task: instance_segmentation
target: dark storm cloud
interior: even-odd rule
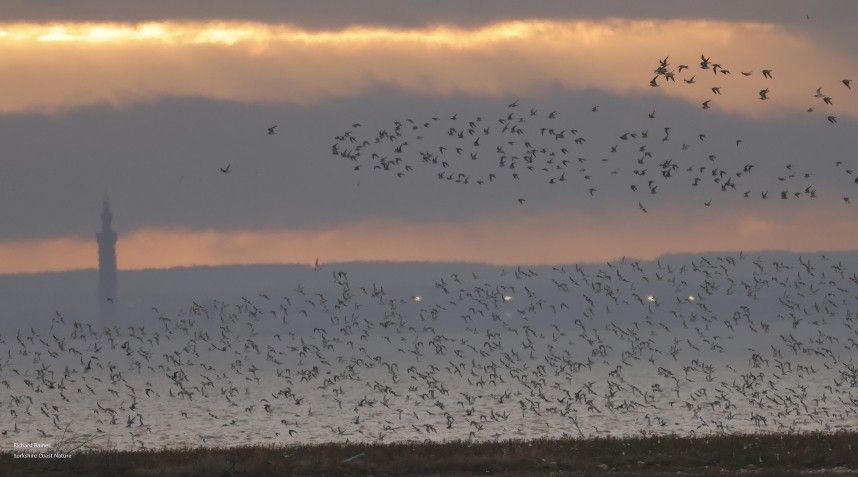
[[[367,219],[388,219],[406,222],[458,221],[518,208],[521,196],[534,211],[567,207],[595,213],[632,207],[641,200],[654,209],[678,201],[696,204],[714,198],[717,206],[761,206],[761,201],[741,202],[742,190],[769,191],[772,196],[799,183],[778,181],[791,172],[813,172],[812,178],[801,181],[826,192],[819,200],[838,201],[852,182],[833,163],[838,160],[848,161],[849,132],[856,124],[845,118],[836,128],[817,117],[799,116],[765,122],[704,113],[695,106],[655,96],[620,98],[605,93],[556,91],[541,98],[520,98],[521,113],[558,111],[558,125],[579,129],[587,143],[569,152],[568,183],[548,185],[548,173],[517,168],[522,180],[512,180],[510,170],[498,168],[499,155],[493,150],[482,151],[477,161],[458,161],[473,180],[468,185],[437,179],[437,169],[420,163],[419,151],[450,147],[449,160],[455,163],[455,139],[446,138],[444,122],[455,113],[465,120],[483,117],[487,126],[508,115],[507,100],[455,96],[448,98],[422,97],[383,90],[355,99],[326,102],[308,109],[287,105],[264,106],[190,99],[172,99],[120,109],[102,105],[59,115],[8,115],[0,118],[0,141],[6,145],[0,180],[0,239],[13,239],[89,235],[97,228],[102,195],[109,193],[120,232],[145,227],[205,229],[305,229]],[[357,163],[330,153],[335,137],[357,122],[363,123],[352,134],[371,139],[382,129],[392,130],[395,121],[430,122],[438,116],[439,142],[416,143],[404,157],[415,169],[400,179],[391,171],[372,169],[370,158],[363,156],[361,171],[352,170]],[[746,162],[758,165],[733,194],[722,194],[710,184],[708,193],[690,186],[691,176],[664,183],[656,196],[629,190],[630,183],[646,184],[632,174],[639,147],[618,137],[624,133],[650,130],[649,149],[655,152],[650,175],[659,175],[655,163],[670,159],[684,167],[693,163],[708,164],[707,154],[718,155],[717,166],[739,170]],[[536,128],[516,140],[551,146]],[[493,171],[499,177],[496,183],[477,185],[473,181]],[[394,156],[391,146],[367,145],[367,151]],[[660,142],[663,127],[672,127],[670,143]],[[265,130],[276,123],[280,134],[269,136]],[[594,197],[586,192],[590,186],[599,189]],[[230,163],[230,174],[219,172]],[[656,109],[656,119],[646,115]],[[598,114],[589,110],[599,104]]]

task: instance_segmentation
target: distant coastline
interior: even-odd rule
[[[329,282],[333,271],[347,270],[354,277],[392,286],[398,284],[423,284],[452,273],[485,275],[505,270],[512,273],[518,267],[542,271],[564,268],[573,269],[578,265],[586,268],[604,265],[600,262],[564,263],[549,265],[524,264],[506,266],[475,262],[385,261],[323,262],[320,270],[314,270],[311,264],[286,264],[266,263],[122,270],[120,261],[119,277],[123,292],[120,306],[127,323],[151,318],[151,307],[156,306],[168,313],[190,305],[191,300],[204,300],[216,297],[223,300],[238,300],[242,296],[277,290],[286,281],[318,280],[322,283]],[[48,325],[58,311],[71,321],[89,322],[95,313],[97,269],[85,269],[19,274],[0,274],[0,303],[5,304],[0,311],[0,330],[15,332],[13,326],[21,316],[27,316],[29,325]],[[759,256],[768,261],[797,262],[800,256],[820,262],[824,256],[833,262],[858,263],[858,251],[822,251],[802,253],[773,250],[766,251],[685,253],[663,255],[653,260],[645,260],[632,257],[618,257],[612,264],[638,262],[642,265],[662,263],[683,263],[702,258],[733,257],[737,259],[742,254],[751,260]]]

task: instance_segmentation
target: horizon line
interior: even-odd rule
[[[332,266],[377,264],[390,265],[473,265],[497,268],[522,267],[538,268],[567,266],[572,265],[589,265],[619,262],[656,262],[664,258],[687,256],[716,256],[762,254],[774,254],[778,253],[796,255],[810,254],[814,255],[858,253],[858,248],[846,250],[823,250],[798,252],[784,249],[741,250],[735,251],[717,250],[702,252],[673,252],[661,254],[651,259],[647,259],[625,255],[606,261],[601,260],[546,263],[531,263],[503,264],[480,261],[446,260],[403,260],[391,259],[320,262],[320,271]],[[290,267],[294,266],[313,269],[315,264],[308,262],[247,262],[245,263],[207,264],[180,265],[171,267],[117,268],[117,272],[136,272],[186,270],[190,269],[244,267]],[[98,272],[98,267],[85,267],[87,268],[52,269],[15,273],[0,273],[0,278],[6,277],[29,276],[48,274],[57,274],[83,272]]]

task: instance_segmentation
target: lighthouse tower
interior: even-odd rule
[[[96,233],[98,246],[99,268],[98,307],[100,324],[107,325],[116,324],[117,284],[117,266],[115,246],[117,239],[117,233],[111,229],[112,216],[107,198],[105,195],[101,217],[101,231]]]

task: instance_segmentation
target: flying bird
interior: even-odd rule
[[[279,126],[277,125],[272,126],[267,128],[267,133],[268,135],[272,135],[276,134],[276,133],[275,129]]]
[[[230,170],[231,164],[229,164],[224,168],[220,168],[220,171],[223,173],[228,173],[232,172]]]

